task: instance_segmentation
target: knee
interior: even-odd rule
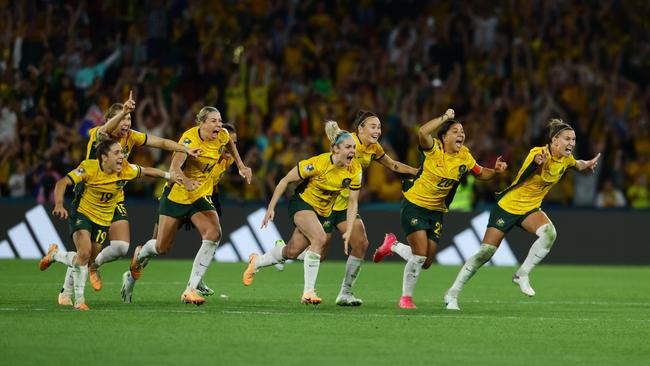
[[[283,256],[287,259],[296,259],[302,252],[303,251],[298,251],[296,248],[288,246],[285,246]]]
[[[364,237],[363,239],[356,243],[355,242],[355,246],[359,248],[358,250],[362,253],[364,254],[366,253],[369,246],[369,242],[367,238]]]
[[[115,248],[116,252],[119,256],[126,256],[127,253],[130,245],[128,242],[119,240],[112,240],[110,244],[111,246]]]
[[[536,234],[540,237],[544,237],[548,242],[552,243],[556,240],[557,236],[557,232],[553,224],[551,223],[550,223],[540,226],[536,232]]]
[[[82,250],[78,250],[76,256],[76,260],[75,258],[76,263],[82,266],[86,265],[89,263],[90,255],[90,250],[80,249]]]
[[[310,243],[314,252],[322,252],[322,250],[325,246],[327,241],[327,235],[324,233],[322,233],[313,238],[312,242]]]
[[[204,234],[202,239],[205,240],[209,240],[217,242],[221,239],[221,231],[218,226],[216,226],[208,229]]]

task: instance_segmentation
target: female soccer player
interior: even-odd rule
[[[114,103],[107,111],[105,117],[106,123],[89,131],[90,138],[87,147],[86,159],[96,159],[96,143],[103,139],[109,138],[119,142],[123,149],[124,156],[123,163],[128,164],[127,159],[134,146],[144,146],[155,147],[170,151],[184,152],[196,158],[201,153],[200,149],[190,148],[170,140],[142,133],[131,129],[131,113],[135,108],[135,101],[131,90],[128,100],[123,103]],[[130,243],[130,228],[128,220],[128,214],[124,202],[124,194],[121,190],[118,195],[118,201],[109,231],[110,245],[104,248],[89,266],[91,286],[97,291],[101,290],[102,285],[99,267],[105,263],[114,261],[127,253]],[[72,270],[68,269],[58,301],[62,305],[71,305],[72,285]],[[75,198],[72,209],[74,210],[80,196],[84,189],[83,184],[77,184],[75,188]]]
[[[251,169],[245,166],[241,159],[236,147],[227,130],[223,128],[220,111],[213,107],[203,107],[196,116],[197,126],[186,131],[181,137],[180,142],[187,147],[199,148],[203,151],[200,157],[189,157],[184,153],[175,153],[172,159],[171,171],[182,171],[181,178],[184,184],[176,184],[166,187],[160,199],[157,238],[150,240],[143,246],[136,247],[130,269],[130,277],[123,280],[138,280],[144,267],[153,256],[166,254],[172,247],[178,226],[185,220],[190,220],[200,233],[202,238],[202,244],[194,261],[188,285],[181,297],[182,302],[200,305],[206,300],[197,293],[197,286],[209,267],[221,238],[221,228],[216,210],[211,200],[215,168],[225,149],[231,152],[239,169],[239,173],[249,184],[252,176]],[[133,288],[132,284],[123,283],[123,287],[128,286]]]
[[[486,231],[479,251],[467,260],[451,287],[444,296],[447,310],[459,310],[458,297],[463,287],[482,265],[488,261],[496,251],[505,235],[515,226],[519,226],[530,233],[534,233],[538,238],[533,244],[524,262],[512,277],[513,283],[518,284],[522,292],[528,296],[534,296],[535,292],[529,283],[529,273],[549,252],[556,238],[556,230],[552,222],[541,208],[542,201],[553,185],[560,180],[567,168],[575,167],[579,171],[596,168],[600,153],[589,161],[575,160],[572,154],[576,141],[576,136],[572,127],[559,119],[552,119],[548,123],[550,143],[545,146],[531,148],[513,183],[503,191],[496,193],[497,205],[491,212]]]
[[[294,259],[307,248],[304,259],[304,288],[301,303],[319,305],[323,300],[317,296],[315,288],[321,257],[324,253],[328,237],[333,228],[330,219],[333,204],[342,191],[349,189],[346,231],[342,234],[346,252],[351,236],[358,208],[358,197],[361,184],[362,166],[355,158],[356,144],[353,135],[346,131],[340,130],[335,123],[327,123],[326,132],[331,142],[331,152],[318,155],[299,162],[286,176],[281,179],[275,189],[262,224],[264,228],[275,215],[275,207],[279,199],[285,191],[289,183],[301,181],[289,203],[289,216],[296,227],[286,246],[276,246],[261,257],[251,253],[249,264],[243,275],[244,285],[251,285],[257,271],[261,268],[282,262],[287,259]]]
[[[418,130],[419,144],[424,153],[424,162],[411,186],[404,189],[400,215],[402,227],[406,234],[410,247],[404,245],[398,246],[395,240],[385,240],[375,253],[374,260],[378,262],[392,251],[397,253],[407,261],[404,271],[402,294],[399,303],[399,308],[416,308],[412,298],[417,279],[426,260],[428,266],[432,262],[436,247],[441,235],[442,227],[443,213],[447,212],[456,188],[464,174],[471,172],[479,179],[486,180],[493,178],[495,174],[505,171],[507,165],[498,158],[494,169],[485,168],[478,165],[467,147],[464,146],[465,136],[462,124],[454,119],[455,113],[453,109],[448,109],[445,114],[426,123]],[[437,139],[431,135],[437,131]]]
[[[73,283],[75,292],[74,308],[81,310],[89,310],[85,302],[84,291],[85,283],[88,272],[88,263],[95,256],[108,235],[109,227],[116,207],[119,203],[120,193],[127,182],[142,176],[158,177],[170,180],[174,175],[174,180],[179,181],[180,177],[174,173],[169,173],[153,168],[141,167],[131,164],[124,164],[125,158],[122,147],[118,142],[111,140],[106,140],[99,143],[96,147],[96,154],[99,159],[86,159],[74,170],[58,181],[55,187],[55,207],[52,214],[63,219],[68,218],[68,213],[62,204],[66,187],[83,182],[84,189],[79,198],[78,204],[69,216],[70,230],[77,252],[59,253],[56,244],[50,246],[47,255],[40,261],[39,266],[42,271],[46,269],[55,261],[65,264],[72,268]]]
[[[374,113],[367,111],[359,111],[353,125],[356,132],[351,133],[356,143],[356,153],[355,157],[361,166],[364,172],[374,160],[395,172],[415,176],[418,170],[400,162],[395,161],[386,154],[378,141],[381,134],[381,123],[379,119]],[[358,277],[359,272],[369,244],[364,223],[359,215],[356,216],[350,240],[351,251],[348,257],[344,276],[339,294],[336,299],[336,304],[340,306],[359,306],[363,304],[362,300],[354,296],[352,292],[352,287]],[[349,189],[344,189],[336,199],[330,221],[331,225],[343,233],[347,230],[346,222],[346,215],[348,203]],[[334,129],[338,129],[336,122],[330,121]],[[332,235],[328,236],[327,248]]]

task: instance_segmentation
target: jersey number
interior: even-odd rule
[[[437,237],[440,237],[442,226],[440,222],[436,222],[434,226],[434,232]]]
[[[447,188],[453,185],[456,181],[452,179],[446,178],[441,178],[441,179],[437,186],[443,188]]]
[[[100,200],[102,202],[109,202],[113,196],[113,193],[106,192],[102,192],[102,194]]]
[[[97,233],[97,235],[95,239],[95,242],[99,244],[103,244],[106,239],[107,235],[107,232],[102,230],[98,230]]]

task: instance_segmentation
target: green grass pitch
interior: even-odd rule
[[[458,267],[434,266],[421,274],[414,298],[417,310],[401,310],[396,306],[401,290],[403,263],[364,264],[354,293],[366,302],[359,308],[342,308],[334,305],[344,267],[343,262],[324,262],[316,286],[325,303],[317,307],[300,305],[303,272],[301,263],[288,264],[282,273],[271,267],[260,272],[251,287],[243,287],[240,276],[246,265],[213,263],[205,279],[216,292],[202,307],[181,304],[179,300],[191,267],[191,261],[153,260],[136,286],[133,304],[121,304],[119,293],[121,273],[128,269],[127,261],[109,263],[102,268],[104,289],[97,293],[87,284],[85,297],[92,311],[80,312],[56,304],[65,267],[55,263],[46,272],[39,272],[36,261],[0,260],[0,365],[186,365],[449,365],[650,365],[650,267],[561,266],[542,265],[531,274],[531,282],[537,292],[536,298],[526,298],[510,280],[514,268],[485,267],[468,284],[460,300],[461,312],[443,310],[442,295],[457,273]]]

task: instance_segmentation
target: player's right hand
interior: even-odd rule
[[[68,217],[68,213],[66,209],[61,205],[55,205],[55,206],[52,212],[53,215],[62,219],[67,219]]]
[[[447,120],[454,119],[455,115],[455,111],[453,109],[449,108],[449,110],[448,108],[444,114],[445,117],[447,117]]]
[[[188,191],[192,191],[196,189],[201,185],[198,181],[189,179],[183,179],[182,181],[185,187]]]
[[[273,220],[274,218],[274,209],[269,208],[266,213],[264,218],[262,222],[261,228],[265,228],[268,224],[268,222]]]
[[[535,163],[539,165],[541,165],[545,163],[547,159],[546,149],[540,154],[536,154],[534,158]]]
[[[128,100],[124,102],[123,111],[127,113],[130,113],[135,110],[135,102],[133,99],[133,91],[131,90],[129,94],[129,96]]]

